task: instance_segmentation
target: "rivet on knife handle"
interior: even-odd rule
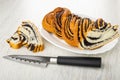
[[[59,56],[57,59],[57,64],[68,65],[80,66],[93,67],[101,67],[101,58],[99,57],[65,57]]]

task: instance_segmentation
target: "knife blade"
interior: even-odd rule
[[[101,58],[99,57],[78,57],[64,56],[53,57],[45,56],[39,56],[25,55],[7,55],[9,56],[4,56],[4,58],[15,61],[29,64],[41,65],[45,67],[47,67],[48,64],[52,64],[67,65],[79,66],[92,67],[96,67],[100,68],[101,66]]]

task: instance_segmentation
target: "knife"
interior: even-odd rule
[[[101,58],[99,57],[78,57],[64,56],[53,57],[43,56],[39,56],[25,55],[7,55],[9,56],[4,56],[4,58],[15,61],[25,63],[32,64],[41,65],[45,67],[48,67],[46,66],[50,63],[52,64],[67,65],[80,66],[91,67],[95,67],[100,68],[101,66]]]

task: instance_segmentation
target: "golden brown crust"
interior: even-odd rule
[[[43,28],[49,32],[53,32],[53,25],[52,27],[54,20],[54,13],[51,12],[49,13],[44,17],[42,22]]]
[[[15,44],[11,42],[8,40],[7,39],[7,43],[9,43],[10,47],[15,48],[13,49],[18,49],[22,47],[22,44],[20,43]]]

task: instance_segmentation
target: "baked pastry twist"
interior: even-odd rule
[[[108,43],[113,40],[119,36],[118,30],[118,26],[117,25],[113,26],[109,23],[107,23],[102,19],[100,18],[95,21],[94,21],[89,18],[81,17],[70,12],[72,11],[68,10],[70,9],[64,8],[59,7],[57,8],[45,15],[45,17],[43,19],[42,24],[44,29],[49,32],[54,34],[58,37],[64,40],[70,45],[77,47],[79,47],[81,49],[95,49],[100,47]]]
[[[43,42],[39,32],[38,31],[37,27],[31,22],[29,21],[23,21],[21,25],[19,26],[17,30],[13,35],[13,36],[8,39],[7,41],[11,47],[17,49],[23,46],[27,47],[30,51],[37,52],[42,51],[44,48]]]

